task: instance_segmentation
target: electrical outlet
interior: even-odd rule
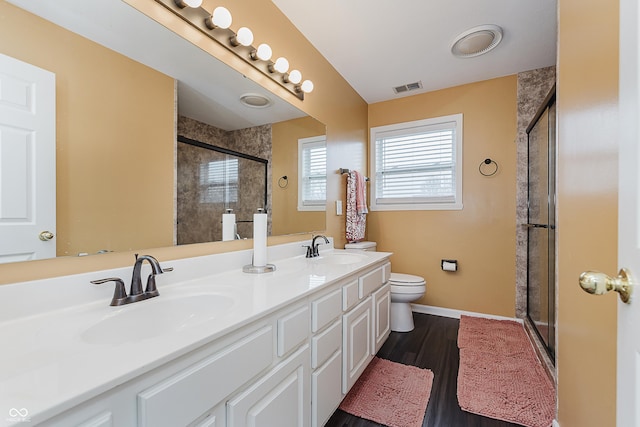
[[[335,204],[336,208],[336,215],[340,216],[341,215],[343,214],[343,205],[342,200],[336,200]]]

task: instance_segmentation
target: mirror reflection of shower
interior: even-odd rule
[[[177,152],[177,244],[186,244],[225,240],[253,238],[253,214],[257,208],[264,208],[267,204],[267,160],[179,136]]]

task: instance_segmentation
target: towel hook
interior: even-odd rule
[[[483,162],[480,163],[479,168],[478,168],[481,175],[489,177],[494,175],[497,173],[498,169],[498,165],[495,161],[490,158],[486,158]],[[491,165],[492,163],[495,167],[491,168],[488,166],[482,167],[485,165]]]

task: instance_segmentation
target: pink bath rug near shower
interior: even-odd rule
[[[340,409],[353,415],[373,421],[391,427],[418,427],[422,425],[431,391],[434,374],[431,370],[401,364],[375,357],[349,392],[340,405]]]
[[[459,331],[460,363],[457,385],[457,395],[460,406],[463,410],[480,415],[522,425],[528,427],[550,427],[555,415],[555,390],[553,385],[537,357],[522,325],[516,322],[485,319],[462,316]]]

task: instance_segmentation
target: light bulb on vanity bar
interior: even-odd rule
[[[187,7],[196,8],[200,7],[202,4],[202,0],[175,0],[175,3],[178,7],[183,8]]]
[[[206,26],[210,29],[220,28],[223,29],[227,29],[231,26],[232,20],[232,16],[229,10],[224,7],[219,6],[215,8],[211,16],[207,17],[205,21]]]
[[[302,82],[301,87],[302,92],[307,93],[309,93],[313,91],[314,87],[313,82],[309,80],[304,80],[306,81]]]
[[[234,46],[242,45],[243,46],[249,46],[253,43],[254,37],[252,32],[249,28],[245,27],[241,27],[235,36],[230,38],[230,43]]]
[[[275,71],[281,73],[285,73],[288,71],[289,67],[289,63],[287,59],[283,57],[278,57],[280,58],[277,58],[274,64],[269,68],[271,72]]]
[[[252,52],[251,53],[251,59],[255,60],[258,59],[265,61],[266,61],[270,60],[272,55],[272,50],[271,48],[268,44],[264,43],[259,45],[257,49]]]
[[[290,72],[289,73],[284,80],[286,81],[284,82],[290,82],[296,85],[300,83],[302,80],[302,75],[300,71],[296,69],[295,69]]]

